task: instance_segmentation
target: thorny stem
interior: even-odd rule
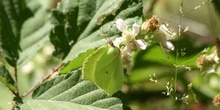
[[[18,75],[17,70],[17,65],[15,65],[14,70],[14,79],[15,83],[16,91],[11,90],[13,91],[12,92],[17,98],[17,96],[20,97],[19,93],[18,82],[18,78],[17,73]],[[12,104],[12,109],[10,110],[15,110],[16,106],[16,105],[14,101]]]
[[[19,94],[18,81],[17,70],[17,66],[15,66],[14,69],[14,75],[16,88],[17,89],[15,93],[13,91],[14,95],[19,96]]]
[[[16,106],[16,104],[14,103],[12,103],[12,109],[10,110],[15,110]]]
[[[54,75],[54,73],[58,71],[63,65],[64,64],[59,64],[58,66],[53,69],[52,68],[52,72],[48,74],[43,78],[36,84],[34,85],[23,94],[22,93],[22,97],[25,97],[26,96],[34,90],[43,82],[48,79],[53,75]]]

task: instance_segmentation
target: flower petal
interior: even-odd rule
[[[119,48],[120,43],[122,42],[121,38],[117,38],[113,41],[113,45]]]
[[[122,56],[125,61],[130,61],[132,57],[132,52],[130,48],[126,46],[122,49]]]
[[[162,24],[159,28],[161,31],[165,32],[169,32],[169,30],[166,25]]]
[[[134,23],[132,27],[132,32],[133,36],[139,35],[138,34],[140,31],[140,26],[136,23]]]
[[[173,51],[175,49],[174,45],[170,42],[167,41],[165,45],[166,45],[167,48]]]
[[[147,46],[145,41],[141,39],[137,40],[136,39],[136,43],[137,43],[139,48],[143,50],[145,50]]]
[[[159,28],[159,32],[163,33],[166,37],[167,40],[169,40],[173,39],[176,35],[176,33],[175,32],[171,32],[166,25],[162,24]]]
[[[117,19],[115,23],[116,23],[116,26],[122,33],[125,29],[126,31],[127,26],[123,19]]]

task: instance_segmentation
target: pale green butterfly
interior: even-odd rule
[[[121,53],[120,49],[114,46],[111,40],[110,43],[108,45],[104,45],[99,48],[93,53],[87,57],[83,63],[82,70],[83,79],[89,80],[96,84],[96,85],[102,89],[107,93],[110,95],[111,95],[121,89],[121,88],[123,84],[124,74],[123,69],[123,65],[121,57]]]

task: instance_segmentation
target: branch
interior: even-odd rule
[[[17,91],[14,93],[13,91],[14,95],[19,96],[19,94],[18,81],[17,70],[17,66],[15,66],[14,69],[14,75],[16,87]]]
[[[54,73],[58,71],[63,65],[64,64],[59,64],[58,66],[53,69],[52,68],[52,72],[48,74],[36,84],[33,86],[23,94],[22,93],[22,97],[25,97],[26,96],[34,90],[43,82],[48,79],[53,75],[54,75]]]

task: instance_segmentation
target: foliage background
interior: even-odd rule
[[[126,91],[129,89],[124,98],[131,108],[135,110],[144,110],[146,109],[153,110],[165,108],[168,110],[177,107],[184,109],[187,108],[200,107],[205,110],[212,110],[216,109],[211,102],[212,102],[212,97],[220,92],[219,82],[220,84],[220,78],[219,74],[205,74],[195,68],[195,58],[205,47],[213,45],[215,42],[216,37],[218,37],[220,33],[220,18],[212,4],[207,4],[200,9],[191,11],[182,18],[181,23],[182,27],[189,26],[189,31],[174,41],[175,47],[180,50],[178,51],[186,54],[175,60],[176,51],[170,54],[170,59],[166,58],[158,45],[149,46],[147,50],[138,53],[135,58],[135,66],[132,74],[128,78],[129,85],[125,86],[122,90]],[[53,68],[61,62],[52,56],[53,46],[49,43],[49,39],[45,39],[46,45],[36,54],[31,62],[21,68],[18,75],[21,94],[29,88]],[[149,13],[149,5],[155,0],[143,0],[144,4],[144,11],[145,16],[156,15],[163,21],[167,21],[174,31],[178,32],[178,24],[180,24],[179,6],[181,1],[173,0],[159,0],[153,8],[152,13]],[[194,91],[196,93],[198,102],[196,104],[192,94],[188,102],[191,104],[178,103],[174,104],[171,98],[162,94],[163,91],[166,91],[165,86],[166,82],[171,81],[176,71],[176,67],[172,64],[177,64],[180,66],[185,65],[181,68],[178,68],[178,76],[177,87],[180,97],[187,90],[186,88],[189,83],[193,83]],[[12,95],[6,87],[0,83],[0,110],[6,110],[11,109]],[[53,0],[49,1],[42,0],[38,0],[38,6],[34,3],[28,5],[34,10],[39,6],[43,6],[45,10],[49,10],[54,7],[57,1]],[[184,12],[187,12],[203,2],[203,0],[184,0]],[[150,77],[154,72],[163,86],[150,82]],[[192,71],[185,70],[185,66],[192,66]],[[24,47],[30,43],[30,39],[26,41],[23,41]],[[49,17],[49,13],[46,13],[41,17],[42,21],[44,17]],[[45,25],[36,26],[36,28],[41,28]],[[41,31],[37,34],[41,36]],[[43,23],[47,24],[47,20]],[[187,64],[183,62],[188,61]]]

